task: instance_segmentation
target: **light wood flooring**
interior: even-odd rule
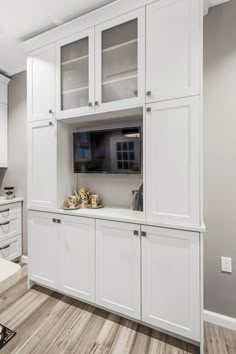
[[[27,291],[27,266],[22,266],[22,279],[15,285],[0,296],[0,323],[16,331],[17,335],[2,349],[1,353],[38,354],[85,353],[96,353],[105,354],[109,353],[122,354],[130,353],[135,354],[194,354],[199,353],[198,348],[171,337],[110,313],[59,294],[55,292],[37,286]],[[236,354],[236,332],[205,323],[205,354]]]

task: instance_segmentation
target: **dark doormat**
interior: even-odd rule
[[[15,332],[0,324],[0,351],[16,334],[16,332]]]

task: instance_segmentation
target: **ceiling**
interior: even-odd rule
[[[0,72],[1,72],[10,76],[25,69],[26,67],[26,55],[23,49],[19,47],[19,43],[36,35],[44,32],[100,7],[112,2],[116,0],[39,0],[0,0]]]

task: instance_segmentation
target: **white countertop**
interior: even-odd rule
[[[91,217],[89,218],[108,220],[124,222],[153,226],[168,228],[179,229],[198,232],[205,232],[205,225],[201,226],[195,226],[172,224],[168,224],[158,223],[154,221],[149,221],[145,219],[145,215],[143,212],[135,211],[128,209],[117,208],[111,207],[105,207],[100,209],[89,209],[83,208],[76,210],[51,209],[29,208],[29,210],[36,211],[53,213],[67,215],[85,217]]]
[[[19,202],[22,202],[23,200],[23,198],[15,198],[10,200],[6,200],[5,198],[0,196],[0,206],[2,205],[11,204]]]

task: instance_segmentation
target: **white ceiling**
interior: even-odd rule
[[[0,71],[11,76],[16,73],[21,71],[26,68],[26,55],[23,49],[19,47],[19,43],[36,35],[44,32],[100,7],[112,2],[116,0],[31,0],[0,0]]]

